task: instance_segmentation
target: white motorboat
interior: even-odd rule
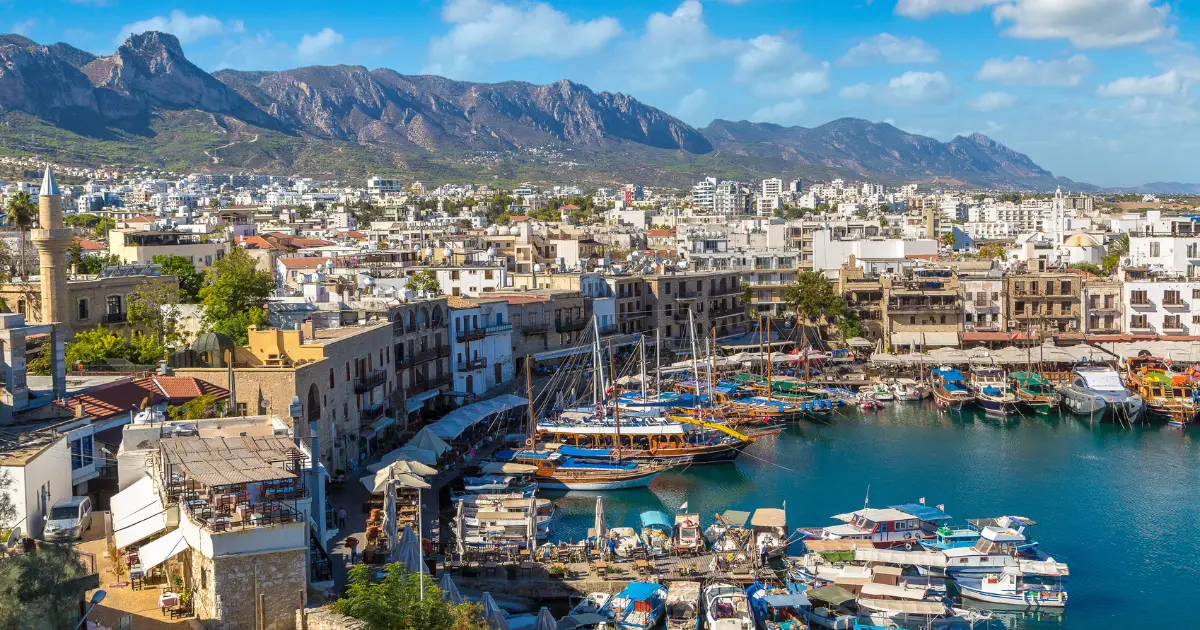
[[[896,378],[889,384],[889,388],[895,400],[903,402],[908,402],[919,401],[929,396],[929,389],[913,379],[907,378]]]
[[[705,627],[710,630],[754,630],[755,624],[748,597],[740,586],[731,583],[717,582],[704,588],[703,593],[705,616]]]
[[[1027,575],[1018,567],[1005,567],[1000,574],[988,574],[980,578],[957,576],[953,578],[954,584],[958,587],[965,598],[986,602],[1039,608],[1044,607],[1060,608],[1065,607],[1067,600],[1067,592],[1060,579],[1034,575]]]

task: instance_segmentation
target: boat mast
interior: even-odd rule
[[[594,343],[597,386],[597,392],[596,405],[601,418],[603,415],[602,406],[607,397],[604,390],[605,386],[605,382],[603,370],[603,359],[597,315],[593,314],[593,322],[595,333],[595,338]]]
[[[697,353],[694,319],[692,310],[688,308],[688,315],[690,331],[691,353],[691,358],[695,387],[695,391],[694,408],[698,410],[701,396],[701,388],[698,374]]]
[[[763,340],[762,336],[764,327],[763,322],[764,317],[760,314],[758,323],[759,333],[759,358],[760,374],[762,374],[761,368],[763,364],[764,353],[763,346]]]
[[[646,384],[646,371],[645,348],[645,336],[642,334],[639,345],[641,364],[641,390],[642,402],[645,403],[647,399]]]
[[[768,330],[766,339],[767,359],[766,365],[767,369],[767,396],[768,402],[772,402],[772,352],[769,328],[771,323],[768,316],[766,322],[768,326]],[[762,337],[763,333],[762,329],[760,327],[760,338]]]
[[[716,354],[716,339],[717,333],[715,325],[712,330],[712,353],[710,377],[710,392],[715,392],[716,373],[717,367]]]
[[[529,409],[529,437],[527,441],[527,448],[535,449],[536,443],[536,429],[533,388],[531,368],[532,358],[528,353],[525,358],[528,403]]]
[[[613,394],[613,401],[614,405],[613,416],[615,423],[616,448],[618,461],[621,461],[621,435],[619,415],[619,405],[616,400],[617,394],[617,387],[614,379]],[[610,374],[615,374],[615,359],[613,346],[610,340],[609,348]]]
[[[657,395],[662,394],[661,385],[661,346],[660,329],[656,328],[655,330],[656,340],[656,348],[655,352],[656,362],[656,383],[655,390]]]

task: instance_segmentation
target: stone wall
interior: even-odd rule
[[[305,609],[296,611],[296,628],[311,630],[366,630],[367,624],[360,620],[333,612],[326,609]]]
[[[306,587],[305,550],[290,551],[242,556],[231,556],[209,559],[198,553],[192,552],[192,583],[195,587],[194,602],[195,611],[202,627],[212,630],[257,630],[259,610],[258,601],[262,601],[263,630],[293,630],[296,626],[296,611],[302,607]],[[202,577],[201,573],[206,570],[208,575]]]

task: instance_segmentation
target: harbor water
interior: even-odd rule
[[[862,508],[869,487],[869,506],[879,507],[926,500],[929,505],[943,504],[955,520],[1021,514],[1039,522],[1033,535],[1054,558],[1070,563],[1069,603],[1065,613],[1004,613],[990,628],[1064,628],[1094,630],[1156,626],[1190,627],[1200,615],[1193,565],[1200,552],[1200,443],[1200,431],[1161,426],[1131,428],[1094,424],[1067,414],[999,420],[971,412],[940,413],[930,403],[895,403],[880,411],[844,411],[828,425],[801,423],[751,445],[733,465],[699,466],[665,472],[647,489],[604,493],[609,526],[638,526],[638,515],[645,510],[677,511],[686,501],[689,511],[699,513],[706,527],[720,510],[786,506],[789,527],[834,525],[829,516]],[[545,495],[557,502],[552,532],[555,539],[581,539],[592,524],[596,492]],[[973,608],[992,609],[988,604],[968,602]]]

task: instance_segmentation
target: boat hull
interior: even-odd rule
[[[1002,593],[986,592],[955,580],[955,584],[961,592],[963,597],[983,602],[1040,608],[1064,608],[1067,600],[1067,594],[1063,591],[1048,591],[1026,590],[1011,593]]]
[[[972,398],[968,396],[963,396],[947,395],[935,390],[934,395],[935,403],[938,408],[953,411],[960,411],[972,403]]]
[[[655,472],[640,476],[621,479],[606,480],[581,478],[579,479],[548,477],[543,477],[538,479],[539,486],[545,489],[574,490],[590,490],[597,491],[629,489],[647,487],[656,478],[660,471]]]
[[[975,402],[988,416],[1005,417],[1017,415],[1018,411],[1016,401],[1000,400],[984,396],[977,396]]]
[[[1072,414],[1086,417],[1092,420],[1111,421],[1130,423],[1137,422],[1144,417],[1143,402],[1139,396],[1131,396],[1119,398],[1097,392],[1092,392],[1071,386],[1063,388],[1060,392],[1063,407]]]

